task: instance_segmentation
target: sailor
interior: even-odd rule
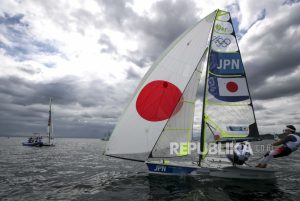
[[[292,125],[287,125],[285,129],[283,131],[283,138],[271,144],[274,146],[278,146],[281,145],[281,146],[265,154],[264,158],[261,161],[256,167],[261,168],[266,168],[268,163],[272,158],[276,158],[290,155],[293,152],[297,150],[300,146],[300,138],[299,136],[295,134],[296,130],[296,128]]]
[[[228,159],[235,164],[242,165],[248,160],[251,155],[251,148],[249,143],[247,142],[236,143],[234,150],[234,154],[232,155],[227,155]]]

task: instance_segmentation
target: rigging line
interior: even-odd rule
[[[121,157],[122,156],[108,155],[110,154],[105,154],[103,155],[108,156],[114,158],[122,159],[132,161],[141,162],[145,162],[145,160],[134,159]]]
[[[209,128],[213,136],[215,136],[215,134],[212,129],[213,127],[214,130],[218,130],[212,126],[207,122],[206,123],[206,124]],[[211,129],[211,127],[212,127],[212,128]]]

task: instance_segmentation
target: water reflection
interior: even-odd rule
[[[174,199],[183,200],[220,200],[224,201],[229,200],[257,200],[276,199],[283,198],[284,194],[277,186],[276,180],[266,181],[233,180],[229,179],[221,179],[208,177],[176,176],[171,176],[149,175],[147,178],[149,182],[149,200],[176,200]]]

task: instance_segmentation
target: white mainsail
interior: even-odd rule
[[[157,62],[152,66],[139,85],[132,99],[115,128],[111,136],[106,149],[106,155],[135,160],[145,161],[156,142],[175,110],[181,108],[176,108],[182,97],[184,91],[195,71],[199,63],[202,56],[206,50],[209,37],[213,24],[216,15],[216,11],[203,19],[193,27],[187,31],[174,41]]]

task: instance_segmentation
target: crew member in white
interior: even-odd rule
[[[261,168],[266,168],[269,161],[273,158],[281,157],[290,155],[293,152],[297,150],[300,146],[300,138],[299,136],[295,134],[296,130],[296,128],[292,125],[287,125],[285,129],[283,131],[283,138],[271,144],[274,146],[278,146],[281,145],[281,146],[267,153],[266,153],[264,157],[256,167]]]
[[[235,164],[239,165],[243,165],[249,158],[251,155],[251,153],[252,151],[249,143],[245,141],[246,142],[237,143],[235,146],[234,150],[234,154],[232,155],[227,155],[228,159]]]

